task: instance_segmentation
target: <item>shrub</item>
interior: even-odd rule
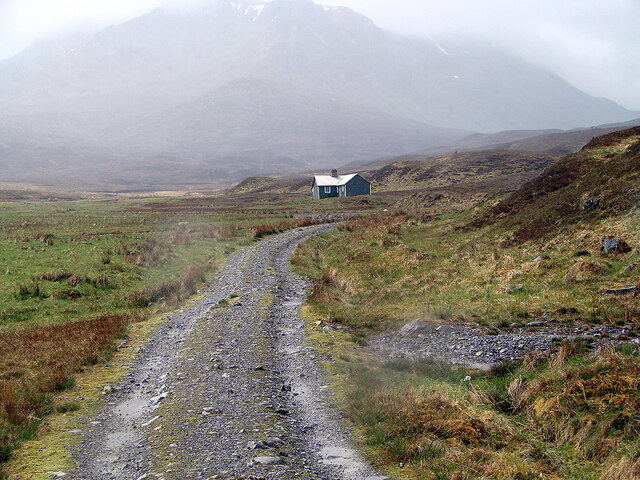
[[[189,266],[186,271],[181,280],[181,287],[189,293],[193,293],[196,289],[197,285],[205,281],[205,270],[204,266],[190,265]]]

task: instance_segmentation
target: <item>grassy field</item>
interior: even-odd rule
[[[300,245],[291,263],[297,272],[317,279],[309,304],[311,317],[334,327],[328,336],[320,330],[312,334],[316,345],[327,350],[333,360],[326,364],[333,376],[337,393],[352,425],[359,431],[371,458],[380,462],[396,478],[440,479],[533,478],[618,479],[640,478],[640,362],[637,345],[631,343],[640,325],[640,302],[637,296],[604,295],[609,288],[640,284],[640,270],[628,266],[640,263],[640,213],[636,206],[640,130],[596,140],[582,152],[561,161],[511,195],[464,210],[424,209],[407,213],[399,211],[356,218],[333,232]],[[441,323],[476,322],[492,334],[547,317],[557,318],[562,326],[578,323],[634,326],[628,345],[593,353],[580,343],[564,345],[553,355],[530,354],[522,361],[487,372],[474,372],[427,362],[382,362],[368,357],[359,347],[379,330],[395,330],[418,317]],[[602,237],[623,237],[630,247],[608,255],[599,251]]]
[[[604,291],[619,285],[638,283],[638,270],[623,271],[625,266],[640,261],[639,251],[601,257],[599,250],[601,237],[608,235],[618,235],[637,241],[638,214],[576,227],[573,232],[506,247],[510,233],[499,224],[471,230],[462,229],[474,213],[469,211],[436,215],[378,215],[354,220],[333,233],[310,241],[299,249],[293,263],[301,272],[320,279],[311,301],[317,309],[337,322],[359,328],[376,329],[398,326],[416,318],[444,321],[476,322],[486,326],[506,328],[512,325],[521,326],[548,313],[567,323],[582,320],[593,323],[623,323],[640,321],[640,311],[634,298],[603,296]],[[575,257],[576,252],[590,252],[589,256]]]
[[[296,215],[333,213],[337,211],[360,213],[386,205],[385,200],[351,200],[338,205],[335,201],[316,204],[305,198],[286,196],[207,197],[200,195],[174,195],[170,196],[129,197],[115,196],[77,200],[0,202],[0,463],[8,459],[21,441],[35,436],[42,418],[49,412],[76,409],[78,405],[54,402],[55,394],[73,387],[75,374],[109,359],[118,343],[126,339],[129,326],[175,308],[209,279],[234,251],[264,236],[312,223],[306,219],[295,220]]]

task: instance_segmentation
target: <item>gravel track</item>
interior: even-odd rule
[[[292,231],[265,240],[234,255],[215,281],[203,290],[203,297],[192,306],[169,316],[133,365],[125,379],[118,385],[108,388],[108,403],[82,434],[82,441],[74,456],[77,468],[69,474],[72,479],[94,480],[195,479],[232,478],[278,479],[293,478],[316,479],[381,479],[356,450],[319,372],[314,350],[307,346],[303,320],[299,316],[299,308],[308,293],[308,284],[289,272],[289,259],[295,247],[312,236],[332,230],[333,225],[320,225]],[[219,306],[219,301],[229,299],[229,306]]]

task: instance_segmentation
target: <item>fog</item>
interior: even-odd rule
[[[607,97],[630,109],[640,109],[640,28],[640,3],[636,0],[616,0],[605,2],[598,0],[527,0],[515,2],[506,0],[394,0],[325,0],[322,4],[347,6],[371,18],[381,27],[399,32],[426,37],[441,36],[474,35],[488,40],[530,62],[555,72],[577,87],[595,96]],[[35,41],[80,31],[91,31],[141,15],[159,6],[181,8],[203,2],[184,0],[115,0],[107,1],[69,0],[3,0],[0,4],[0,58],[11,57]]]
[[[10,181],[71,184],[100,189],[108,185],[220,184],[262,173],[321,170],[425,151],[456,151],[467,136],[517,130],[516,138],[583,128],[591,135],[593,126],[614,124],[622,128],[640,116],[640,85],[636,4],[615,1],[604,8],[594,1],[562,2],[561,8],[547,0],[513,4],[501,1],[397,1],[327,0],[325,9],[309,0],[224,0],[203,2],[199,0],[117,0],[106,2],[71,0],[0,0],[0,111],[0,177]],[[504,137],[480,136],[474,140],[488,146],[505,141]],[[566,154],[580,147],[574,142],[559,149]],[[349,9],[330,8],[344,3]]]

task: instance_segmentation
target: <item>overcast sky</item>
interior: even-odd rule
[[[318,1],[319,4],[348,6],[372,18],[378,25],[395,31],[424,36],[467,34],[479,35],[529,61],[554,71],[574,85],[593,95],[611,98],[627,108],[640,110],[640,0],[335,0]],[[138,16],[160,5],[180,6],[200,0],[0,0],[0,59],[13,56],[33,42],[81,30],[89,31]]]

